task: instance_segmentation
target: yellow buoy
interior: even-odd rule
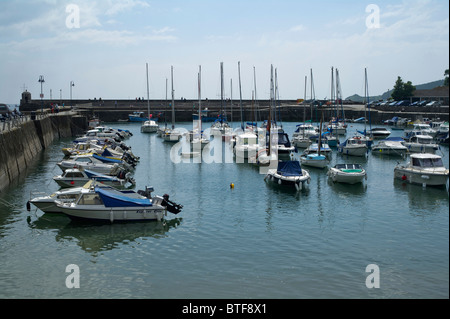
[[[232,189],[234,189],[234,184],[232,182],[230,185],[231,190]]]

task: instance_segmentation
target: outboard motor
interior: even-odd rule
[[[151,194],[154,190],[154,188],[152,187],[147,187],[147,185],[145,190],[138,190],[137,192],[139,195],[147,197],[148,199],[152,199]]]
[[[162,201],[161,205],[166,207],[168,211],[174,214],[176,214],[180,213],[183,207],[182,205],[178,204],[175,203],[169,200],[169,196],[168,194],[164,194],[163,197],[164,200]]]

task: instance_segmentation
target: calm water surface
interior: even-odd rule
[[[63,215],[44,214],[33,206],[29,213],[25,207],[32,191],[54,192],[60,188],[51,178],[61,172],[55,164],[63,158],[61,148],[70,144],[70,139],[57,141],[37,159],[35,165],[0,197],[0,298],[284,298],[449,298],[449,190],[407,185],[393,179],[393,170],[400,158],[391,158],[369,153],[367,159],[341,156],[334,151],[332,162],[359,162],[368,170],[368,180],[362,185],[329,184],[325,170],[309,169],[312,179],[307,188],[298,193],[266,184],[258,169],[248,164],[229,163],[227,146],[222,149],[226,163],[172,163],[170,155],[173,144],[165,143],[155,135],[142,134],[138,123],[114,124],[110,126],[131,130],[134,136],[125,141],[141,160],[134,172],[138,189],[153,185],[156,194],[170,194],[172,200],[185,206],[178,216],[169,214],[165,223],[156,222],[103,225],[72,222]],[[80,270],[80,289],[68,289],[65,284],[68,264],[77,264]],[[374,263],[380,268],[380,289],[366,288],[366,267]],[[284,123],[285,130],[291,137],[297,123]],[[449,148],[441,146],[445,165],[449,166]],[[348,135],[362,128],[358,123],[348,127]],[[192,128],[192,123],[180,123],[179,127]],[[401,136],[403,132],[394,130],[392,136]]]

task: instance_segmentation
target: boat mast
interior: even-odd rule
[[[256,108],[255,109],[255,125],[257,126],[258,117],[259,109],[259,104],[257,98],[257,91],[256,86],[257,88],[256,81],[256,73],[255,66],[253,66],[254,80],[254,88],[255,104]]]
[[[335,112],[336,120],[338,119],[337,100],[337,95],[335,90],[334,71],[334,67],[331,67],[331,101],[333,104]],[[334,132],[333,125],[333,121],[331,121],[331,133],[333,136],[333,130]],[[338,129],[337,122],[335,126],[336,132],[336,138],[337,136],[337,127]],[[337,81],[336,84],[337,86]]]
[[[174,100],[174,94],[173,77],[173,66],[171,66],[171,83],[172,101],[172,130],[174,129],[175,125],[175,117]]]
[[[342,96],[340,80],[339,76],[339,72],[337,68],[336,69],[336,84],[337,86],[336,97],[340,100],[343,122],[345,126],[345,114],[343,106]]]
[[[233,119],[233,96],[232,83],[232,79],[230,79],[230,107],[231,111],[230,126],[232,125]]]
[[[223,105],[224,85],[223,70],[223,62],[220,63],[221,81],[221,108],[220,123],[223,124],[223,118],[224,114]]]
[[[320,155],[321,145],[322,130],[323,116],[323,111],[321,111],[321,117],[320,124],[319,135],[318,148],[317,155]]]
[[[148,117],[150,121],[150,110],[149,93],[149,87],[148,70],[148,63],[146,63],[146,70],[147,86],[147,100],[148,116]]]
[[[277,109],[277,104],[279,101],[279,96],[278,81],[277,72],[277,68],[275,68],[275,108],[275,114]],[[280,114],[281,102],[280,105],[278,107],[278,116],[280,124],[280,128],[282,129],[281,113]]]
[[[198,80],[198,88],[199,106],[199,131],[200,137],[201,139],[202,129],[202,121],[201,98],[201,65],[199,65]]]
[[[372,131],[371,120],[370,111],[369,98],[368,81],[367,72],[367,68],[365,68],[365,89],[366,93],[365,93],[367,97],[366,103],[367,109],[368,107],[369,119],[369,126],[371,133]]]
[[[272,112],[271,108],[273,100],[273,65],[271,65],[271,69],[270,88],[270,95],[269,112],[267,126],[266,131],[268,132],[266,133],[269,137],[269,145],[267,155],[270,156],[271,154],[271,110]]]
[[[166,115],[167,111],[168,99],[168,80],[166,77],[166,97],[165,110],[164,114],[165,128],[167,128],[167,122]]]
[[[313,106],[314,102],[313,95],[313,74],[312,69],[310,70],[311,74],[311,101],[310,105],[311,119],[311,123],[312,125],[313,115]]]
[[[306,123],[306,107],[304,107],[303,110],[304,111],[303,114],[303,119],[304,127],[305,129]],[[307,76],[305,76],[305,81],[304,98],[305,103],[306,101],[306,97],[307,81]],[[303,128],[303,132],[304,133],[304,130]],[[303,136],[305,135],[303,134]]]
[[[245,130],[243,117],[242,100],[242,94],[241,85],[240,68],[240,60],[238,63],[238,72],[239,82],[240,100],[240,104],[241,122],[241,127],[244,132]]]

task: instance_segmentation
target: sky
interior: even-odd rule
[[[321,0],[311,1],[289,0],[163,0],[0,0],[0,103],[18,104],[24,88],[30,92],[33,99],[39,99],[41,88],[39,77],[44,75],[43,98],[63,99],[70,99],[70,84],[73,80],[72,99],[124,99],[147,98],[146,64],[148,63],[149,99],[165,99],[167,82],[169,100],[171,96],[171,65],[174,69],[173,85],[176,98],[198,99],[198,72],[201,65],[201,98],[219,99],[221,90],[220,63],[224,65],[224,90],[226,98],[251,99],[256,84],[256,99],[270,99],[270,67],[276,68],[279,94],[280,99],[311,98],[311,69],[313,74],[314,97],[320,99],[329,98],[331,94],[331,67],[338,68],[341,93],[344,98],[356,94],[364,96],[365,81],[364,70],[367,68],[369,95],[379,95],[392,88],[398,76],[417,85],[443,79],[445,69],[449,69],[449,2],[445,0],[399,0],[341,1]],[[241,91],[239,85],[238,62],[240,66]]]

